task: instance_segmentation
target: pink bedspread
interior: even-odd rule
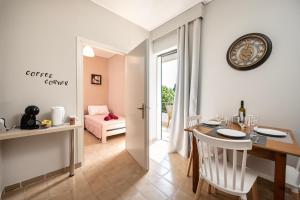
[[[90,132],[96,136],[97,138],[101,139],[102,133],[102,129],[104,128],[109,129],[111,125],[111,127],[116,128],[116,127],[121,128],[124,126],[125,126],[125,119],[122,117],[118,116],[119,118],[120,119],[105,121],[104,119],[106,115],[85,115],[84,124],[85,122],[85,128]]]

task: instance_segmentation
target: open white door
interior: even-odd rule
[[[149,154],[148,131],[147,124],[148,120],[147,103],[147,76],[148,54],[148,41],[146,40],[143,42],[133,50],[126,56],[127,63],[126,64],[125,76],[126,76],[125,80],[126,84],[125,99],[126,125],[126,149],[132,156],[144,169],[148,170],[149,166]]]

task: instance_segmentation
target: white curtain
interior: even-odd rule
[[[178,72],[177,76],[176,89],[175,100],[173,108],[173,115],[171,125],[169,145],[169,152],[177,152],[186,158],[188,155],[188,134],[184,132],[184,128],[187,127],[187,117],[198,114],[200,111],[200,49],[201,27],[201,20],[199,18],[178,28]]]

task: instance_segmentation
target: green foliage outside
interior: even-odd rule
[[[171,105],[169,104],[173,105],[175,96],[175,92],[174,89],[166,87],[167,86],[162,86],[162,92],[161,90],[162,96],[162,112],[166,113],[167,112],[166,107],[166,105]]]

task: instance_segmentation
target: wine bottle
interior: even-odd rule
[[[246,111],[246,109],[244,107],[244,102],[242,99],[241,103],[241,107],[239,109],[239,122],[241,123],[245,123]]]

